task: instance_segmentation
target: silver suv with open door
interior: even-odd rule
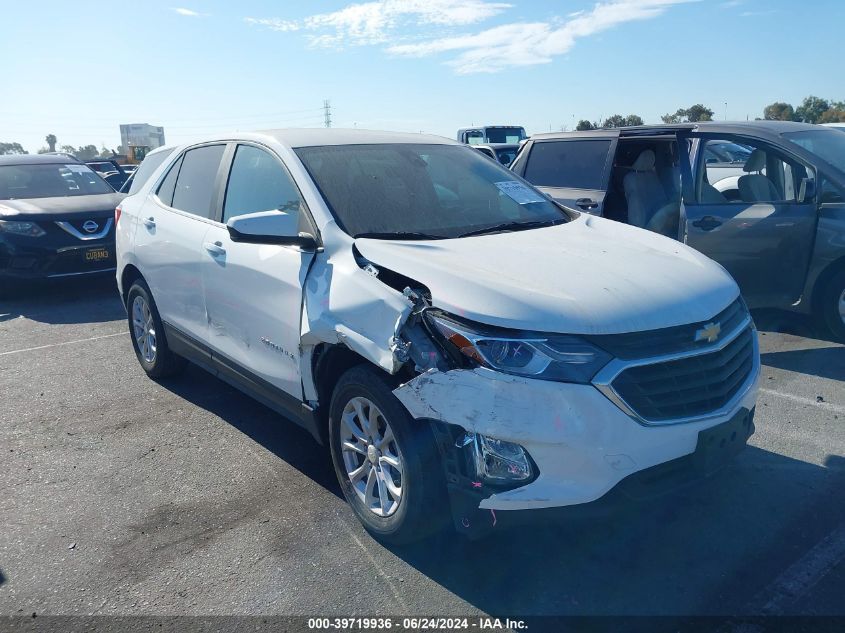
[[[837,130],[803,123],[756,121],[739,123],[706,123],[640,127],[538,135],[531,138],[510,168],[565,206],[671,236],[693,247],[721,263],[735,277],[750,308],[779,308],[816,315],[837,340],[845,340],[845,136]]]

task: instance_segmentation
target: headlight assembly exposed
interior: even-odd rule
[[[459,353],[485,367],[506,373],[546,380],[580,383],[588,383],[597,372],[611,360],[611,355],[597,347],[575,336],[565,335],[522,335],[506,336],[482,331],[482,326],[476,329],[443,316],[429,313],[428,316],[436,329]]]
[[[0,233],[4,233],[34,237],[41,237],[47,233],[36,223],[27,221],[22,221],[0,220]]]

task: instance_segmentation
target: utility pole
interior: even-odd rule
[[[323,104],[324,114],[324,121],[326,129],[331,127],[331,109],[330,100],[325,99]]]

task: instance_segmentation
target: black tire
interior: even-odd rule
[[[823,324],[836,341],[845,343],[845,321],[843,316],[840,312],[840,302],[845,291],[845,270],[841,270],[828,280],[823,288],[820,296],[819,313]]]
[[[421,540],[440,531],[449,524],[448,501],[440,456],[431,431],[427,424],[414,420],[392,392],[393,387],[387,375],[366,365],[359,365],[348,370],[339,380],[332,395],[329,414],[329,440],[334,468],[345,497],[363,526],[376,540],[395,545],[405,544]],[[345,407],[355,398],[365,398],[377,406],[392,430],[402,460],[401,498],[395,511],[390,516],[379,516],[369,509],[356,493],[346,469],[341,450],[341,416]]]
[[[146,373],[150,378],[157,379],[172,376],[182,371],[186,364],[185,359],[173,353],[168,347],[163,326],[155,302],[147,285],[141,278],[132,283],[127,296],[128,325],[134,351],[139,362]],[[140,344],[134,333],[133,309],[137,298],[144,301],[149,308],[149,312],[153,323],[155,335],[155,349],[153,358],[148,360],[142,352]]]

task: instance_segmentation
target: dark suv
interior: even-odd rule
[[[114,220],[115,208],[125,195],[114,192],[112,187],[86,165],[71,158],[55,155],[0,156],[0,291],[9,289],[13,282],[111,272],[115,269],[114,246]]]
[[[740,123],[707,123],[651,126],[536,135],[527,142],[510,168],[565,206],[658,232],[686,243],[722,264],[736,279],[750,308],[780,308],[817,315],[837,339],[845,341],[845,135],[834,129],[802,123],[757,121]]]

